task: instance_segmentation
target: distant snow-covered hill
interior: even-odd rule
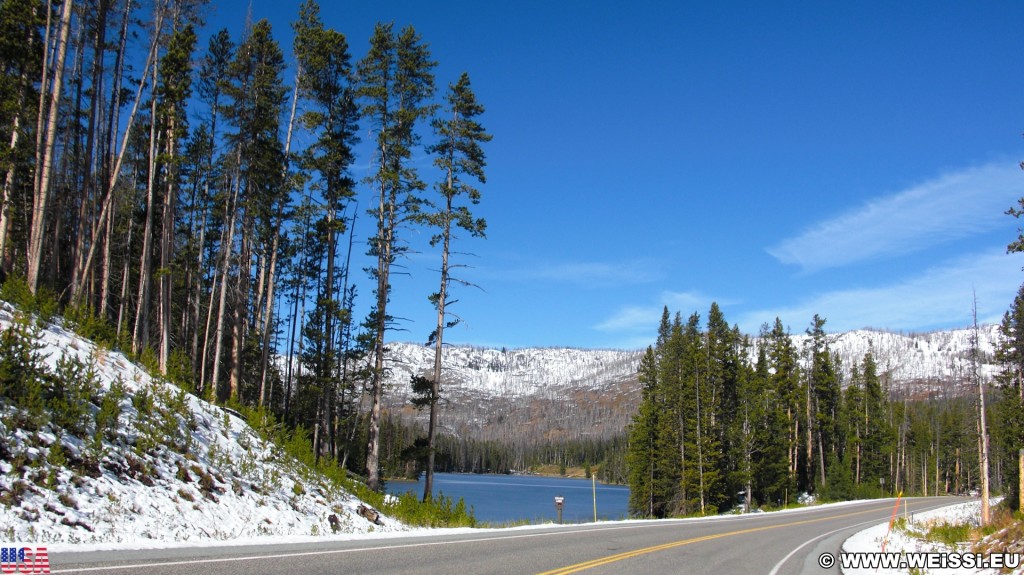
[[[468,346],[452,346],[445,349],[444,362],[443,403],[440,420],[444,431],[463,437],[509,442],[606,437],[621,433],[633,415],[641,395],[637,371],[643,352],[638,350],[590,350],[566,348],[490,349]],[[955,330],[907,334],[870,330],[860,330],[829,335],[830,349],[839,356],[846,383],[852,369],[870,350],[882,376],[892,390],[918,394],[941,388],[952,394],[969,380],[973,329]],[[389,390],[385,397],[387,407],[406,418],[424,421],[426,416],[409,405],[411,375],[429,374],[433,365],[433,348],[407,343],[389,343]],[[993,359],[999,336],[998,326],[982,326],[978,331],[979,374],[990,379],[998,371]],[[804,356],[809,337],[802,334],[791,336],[796,347]]]
[[[445,350],[444,365],[443,402],[441,406],[441,424],[444,431],[457,436],[514,443],[578,438],[588,436],[605,437],[619,433],[628,422],[640,393],[635,373],[642,352],[561,348],[541,348],[502,350],[453,345]],[[429,372],[433,365],[434,349],[413,344],[389,344],[389,390],[384,398],[389,408],[409,418],[422,417],[409,404],[410,376]]]
[[[880,375],[884,377],[891,390],[917,395],[940,388],[954,394],[961,386],[970,384],[972,365],[972,342],[975,332],[972,328],[942,331],[905,334],[872,330],[859,330],[831,335],[829,344],[834,353],[839,354],[846,383],[853,365],[859,364],[868,352],[872,352]],[[995,353],[1000,335],[998,325],[979,326],[977,333],[977,359],[979,376],[991,380],[999,370],[995,362]],[[809,339],[806,335],[794,336],[794,341],[802,350]]]

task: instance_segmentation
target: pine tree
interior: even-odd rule
[[[763,440],[758,433],[758,424],[761,420],[760,410],[763,405],[763,398],[766,391],[765,380],[759,377],[748,361],[740,361],[736,382],[736,404],[733,417],[726,424],[729,438],[730,478],[731,492],[742,492],[744,511],[748,512],[752,509],[754,498],[755,461],[763,449]],[[738,338],[738,351],[741,358],[749,358],[753,345],[749,337],[741,336],[737,329],[734,336]],[[758,354],[759,358],[764,358],[763,349]]]
[[[889,459],[892,447],[893,434],[891,426],[887,418],[888,401],[882,386],[873,354],[869,352],[863,358],[860,372],[863,383],[863,427],[860,481],[870,487],[877,484],[883,492],[891,475]]]
[[[44,54],[43,78],[37,127],[36,165],[33,194],[31,224],[27,249],[27,280],[30,291],[35,294],[39,287],[46,231],[50,200],[54,193],[52,180],[56,163],[56,143],[59,138],[58,124],[68,48],[74,4],[73,0],[65,0],[61,6],[59,27],[55,44],[55,60],[50,66]],[[52,72],[52,82],[46,77]]]
[[[755,425],[754,441],[760,448],[753,462],[754,485],[754,498],[760,502],[781,506],[787,501],[792,490],[790,471],[788,462],[789,452],[788,442],[780,439],[788,436],[787,402],[779,388],[775,387],[772,372],[774,368],[769,352],[779,353],[773,349],[779,345],[772,340],[768,326],[763,325],[759,339],[760,343],[753,376],[756,388],[763,392],[756,395],[756,408],[752,409]]]
[[[774,370],[770,379],[770,385],[777,393],[778,404],[785,416],[786,424],[785,443],[788,474],[788,484],[784,491],[783,504],[788,503],[799,487],[798,480],[801,475],[801,464],[806,462],[801,459],[800,447],[801,443],[801,417],[803,398],[800,382],[800,372],[797,354],[790,336],[778,317],[768,335],[768,358],[771,366]]]
[[[995,420],[992,430],[997,433],[998,444],[1002,447],[1002,456],[1005,461],[1017,463],[1020,449],[1024,448],[1024,284],[1019,289],[1009,309],[1004,315],[1000,328],[1002,339],[996,353],[996,358],[1001,367],[1001,373],[998,377],[1000,397],[995,407]],[[1004,491],[1012,509],[1021,509],[1019,465],[1008,465],[1004,472]]]
[[[214,348],[213,387],[219,384],[220,357],[228,310],[227,293],[233,254],[235,275],[232,287],[231,317],[232,339],[230,382],[227,397],[239,399],[243,375],[244,352],[255,317],[248,312],[257,307],[252,304],[252,269],[265,266],[280,229],[276,227],[274,217],[288,199],[284,179],[284,153],[279,133],[280,121],[285,95],[282,77],[284,66],[281,50],[272,36],[269,22],[262,20],[255,24],[237,51],[236,56],[228,70],[228,80],[223,92],[232,101],[220,111],[235,130],[227,138],[234,157],[231,198],[221,271],[220,299]],[[266,274],[258,274],[258,293],[265,293]],[[236,225],[241,233],[237,254],[233,253]]]
[[[713,302],[709,310],[706,331],[707,382],[704,401],[707,427],[705,451],[707,506],[712,512],[732,504],[733,497],[739,488],[731,482],[735,466],[731,429],[731,425],[737,414],[740,400],[738,395],[743,359],[739,357],[740,341],[738,328],[730,328],[717,302]]]
[[[314,259],[326,263],[326,268],[317,280],[320,287],[316,307],[306,330],[307,338],[316,338],[307,349],[317,351],[310,362],[311,374],[319,383],[321,394],[317,427],[327,432],[327,441],[321,441],[322,435],[314,434],[320,444],[315,446],[318,455],[328,451],[335,452],[336,440],[333,423],[337,415],[338,382],[341,378],[342,332],[351,321],[351,310],[344,305],[347,288],[340,279],[347,276],[347,264],[340,270],[337,262],[340,238],[347,228],[345,213],[354,196],[355,183],[348,172],[354,161],[353,147],[357,142],[357,111],[352,84],[352,70],[346,37],[337,31],[325,29],[319,17],[319,8],[315,2],[309,0],[300,7],[300,17],[296,25],[295,51],[300,68],[299,79],[300,95],[311,104],[302,117],[303,125],[317,137],[303,156],[303,165],[320,176],[313,184],[323,199],[323,212],[314,227],[318,236],[311,246],[324,248]]]
[[[699,316],[690,316],[690,322],[684,327],[681,314],[677,312],[669,324],[667,315],[663,316],[664,323],[658,330],[666,336],[658,339],[663,343],[658,350],[658,387],[655,399],[662,411],[655,428],[654,481],[652,485],[655,500],[654,517],[660,517],[692,513],[692,500],[699,500],[699,483],[698,479],[695,434],[696,424],[694,368],[699,362],[697,355]]]
[[[630,491],[629,508],[632,515],[654,517],[654,479],[656,428],[662,408],[658,405],[656,396],[658,384],[657,371],[657,361],[654,350],[649,346],[640,362],[638,374],[642,389],[642,395],[640,405],[628,429],[629,440],[626,461]]]
[[[163,192],[160,251],[160,267],[157,271],[159,279],[159,358],[160,370],[166,375],[171,351],[173,275],[171,265],[174,259],[176,211],[179,201],[181,159],[179,149],[187,134],[186,103],[191,94],[191,58],[197,37],[191,24],[187,24],[171,36],[167,51],[163,58],[161,79],[157,91],[160,119],[163,124],[165,146],[162,161],[165,166],[165,184]]]
[[[194,314],[196,333],[193,343],[195,369],[199,377],[200,393],[216,399],[218,377],[207,378],[211,338],[215,339],[218,351],[220,346],[220,336],[211,333],[215,310],[222,309],[215,301],[220,291],[217,287],[224,277],[219,271],[230,253],[230,246],[223,239],[227,222],[232,214],[228,187],[218,190],[217,185],[223,181],[222,163],[217,161],[218,123],[230,66],[234,56],[234,46],[226,29],[222,29],[210,37],[207,52],[200,64],[197,91],[202,101],[209,109],[209,137],[207,143],[196,144],[203,155],[196,163],[196,181],[199,217],[198,256],[195,291]],[[206,318],[202,325],[202,345],[200,350],[199,337],[202,308],[201,298],[206,300]],[[202,298],[207,283],[208,298]],[[222,320],[218,311],[217,322]],[[219,325],[218,334],[223,326]],[[219,190],[219,197],[214,197]]]
[[[39,96],[34,84],[40,76],[43,51],[40,29],[45,21],[42,15],[46,9],[40,0],[7,0],[0,5],[0,172],[2,191],[0,195],[0,266],[6,272],[12,272],[17,247],[26,243],[27,226],[14,226],[16,220],[25,220],[28,214],[18,212],[18,206],[27,205],[30,193],[26,180],[31,168],[33,118],[37,112]]]
[[[435,118],[432,122],[437,142],[427,150],[436,156],[434,163],[442,172],[444,178],[437,186],[441,196],[440,206],[430,202],[437,209],[425,215],[426,224],[440,229],[431,240],[431,246],[442,245],[439,291],[429,297],[437,311],[437,325],[430,339],[435,348],[433,372],[428,396],[430,413],[428,429],[426,474],[423,500],[432,499],[433,479],[436,451],[437,405],[440,395],[444,330],[457,324],[458,320],[448,321],[448,306],[455,302],[449,300],[449,286],[453,282],[469,285],[465,281],[452,276],[451,249],[454,228],[463,230],[473,237],[483,237],[486,226],[484,218],[474,218],[468,205],[456,203],[463,198],[473,205],[480,202],[480,191],[473,186],[472,179],[485,184],[485,156],[481,145],[492,139],[476,119],[485,110],[477,101],[468,74],[463,73],[455,85],[449,85],[446,110],[447,118]]]
[[[379,462],[380,444],[379,431],[381,414],[380,407],[384,373],[385,335],[391,320],[387,310],[391,287],[390,280],[391,268],[397,257],[406,252],[406,246],[399,241],[398,230],[418,215],[422,202],[419,195],[425,187],[410,160],[419,140],[416,125],[431,115],[434,107],[429,102],[434,92],[433,68],[437,64],[430,60],[429,50],[412,26],[405,28],[396,37],[392,24],[378,24],[370,41],[370,51],[357,67],[361,82],[357,92],[364,102],[361,112],[375,131],[375,162],[377,170],[367,181],[374,186],[377,199],[376,206],[369,211],[376,221],[376,233],[370,241],[370,255],[377,258],[377,266],[371,273],[377,284],[375,290],[376,304],[371,314],[374,343],[372,351],[374,363],[370,392],[371,400],[366,467],[369,486],[374,490],[380,487]]]
[[[826,320],[816,314],[807,332],[810,359],[809,364],[810,368],[806,374],[807,420],[810,424],[807,429],[806,449],[808,462],[814,461],[817,465],[810,465],[808,471],[812,475],[818,473],[816,484],[823,485],[827,482],[827,467],[831,460],[838,458],[837,421],[841,416],[841,394],[840,367],[836,365],[837,357],[830,352],[828,339],[824,330]]]

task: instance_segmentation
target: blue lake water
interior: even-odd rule
[[[556,496],[564,497],[563,523],[576,523],[594,521],[594,501],[591,480],[519,475],[460,474],[436,473],[434,483],[435,496],[438,492],[457,501],[461,496],[468,507],[472,506],[476,519],[480,522],[499,524],[523,520],[535,523],[554,521],[557,517],[554,500]],[[628,516],[629,487],[597,483],[596,491],[598,519],[603,520],[623,519]],[[386,488],[389,493],[400,494],[410,491],[422,498],[423,482],[388,481]]]

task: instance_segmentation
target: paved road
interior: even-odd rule
[[[98,573],[155,575],[216,574],[230,575],[349,574],[419,574],[456,575],[499,574],[567,575],[575,572],[589,575],[634,574],[766,574],[777,575],[838,573],[838,569],[824,570],[816,562],[822,552],[838,553],[843,540],[862,528],[889,520],[895,500],[881,500],[779,513],[717,517],[709,519],[611,523],[524,530],[483,530],[468,534],[273,545],[51,554],[52,573]],[[912,498],[906,501],[906,509],[912,513],[961,502],[953,498]]]

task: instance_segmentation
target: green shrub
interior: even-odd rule
[[[146,372],[152,375],[156,375],[161,374],[158,355],[152,347],[146,346],[140,353],[137,359],[138,363],[143,367]]]
[[[32,294],[26,281],[20,277],[8,277],[0,288],[0,299],[8,302],[27,314],[35,315],[38,322],[44,324],[51,321],[57,314],[60,308],[57,296],[48,288],[40,287],[35,295]]]
[[[67,465],[67,456],[60,438],[58,438],[49,449],[47,455],[47,462],[54,467],[63,467]]]
[[[192,449],[192,431],[195,427],[194,416],[189,408],[188,396],[184,390],[172,388],[158,383],[154,387],[151,397],[160,401],[154,401],[153,412],[154,426],[157,433],[166,439],[167,444],[177,452],[185,455]]]
[[[109,348],[114,348],[118,345],[116,330],[110,322],[100,315],[96,314],[93,308],[84,306],[69,306],[63,311],[67,327],[83,338],[90,340],[98,345]]]
[[[17,406],[41,411],[43,407],[43,380],[46,375],[45,357],[42,353],[41,330],[36,326],[23,314],[17,313],[11,325],[0,333],[0,395],[9,399]]]
[[[171,352],[168,362],[166,377],[170,381],[186,392],[191,393],[195,393],[196,389],[196,382],[192,367],[192,361],[187,352],[182,349],[176,349]]]
[[[973,527],[969,524],[965,523],[954,524],[948,523],[942,523],[929,528],[927,535],[927,540],[944,544],[949,547],[954,548],[959,543],[968,541]]]
[[[112,441],[116,438],[122,407],[121,405],[126,393],[124,380],[119,376],[116,380],[112,382],[109,391],[102,397],[99,408],[95,415],[95,425],[94,442],[97,446],[101,445],[104,438]]]
[[[47,461],[50,467],[46,485],[49,489],[54,490],[57,488],[59,480],[59,472],[66,466],[68,461],[63,446],[59,437],[49,449],[47,456]]]
[[[55,423],[79,437],[85,437],[90,419],[90,403],[99,396],[100,384],[94,364],[87,364],[70,354],[58,358],[55,371],[52,377],[52,387],[48,402]]]
[[[35,311],[36,305],[36,298],[31,292],[27,283],[22,277],[12,276],[7,279],[0,287],[0,299],[6,301],[27,312],[31,312]]]
[[[394,516],[405,523],[416,526],[433,527],[476,527],[476,520],[471,510],[467,512],[465,502],[461,498],[456,502],[440,493],[428,501],[421,501],[412,491],[405,494],[384,504],[383,508],[386,513]]]
[[[151,393],[147,389],[143,388],[137,391],[132,397],[132,404],[138,414],[139,419],[150,418],[154,415],[155,403]]]

